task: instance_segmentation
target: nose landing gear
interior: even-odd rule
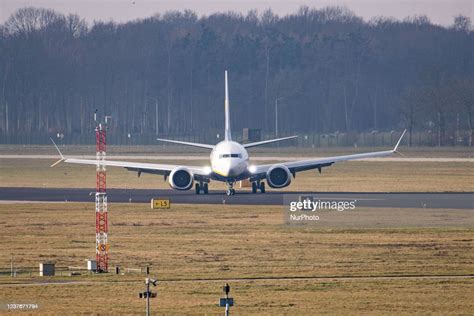
[[[228,196],[235,195],[235,189],[233,189],[233,183],[227,183],[227,187],[226,194]]]

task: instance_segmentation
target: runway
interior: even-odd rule
[[[282,205],[288,201],[297,201],[304,197],[310,196],[314,199],[334,201],[357,201],[357,207],[421,208],[464,209],[474,210],[474,192],[458,192],[440,193],[418,192],[403,193],[387,192],[376,193],[362,192],[309,192],[271,191],[264,194],[253,194],[248,191],[239,191],[233,196],[226,196],[223,191],[210,191],[208,195],[195,195],[193,190],[187,191],[139,189],[110,189],[107,191],[109,203],[149,203],[152,198],[163,198],[170,199],[171,203],[186,204],[222,204],[245,205]],[[19,188],[5,187],[0,189],[0,201],[28,201],[51,202],[94,202],[94,189],[42,188]]]

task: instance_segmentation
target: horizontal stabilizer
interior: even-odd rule
[[[196,147],[210,149],[212,149],[216,146],[212,145],[199,143],[180,141],[157,138],[158,141],[166,142],[171,143],[190,146]]]
[[[245,148],[247,148],[254,147],[271,143],[287,140],[296,138],[299,136],[289,136],[291,137],[286,137],[275,139],[256,142],[245,144],[241,145]]]

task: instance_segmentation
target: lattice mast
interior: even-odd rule
[[[106,167],[105,163],[106,155],[106,142],[107,116],[105,119],[105,123],[98,122],[95,113],[94,117],[96,122],[96,127],[95,131],[96,135],[96,158],[97,162],[96,167],[96,190],[95,199],[96,221],[96,252],[97,272],[108,272],[108,253],[109,249],[108,240],[108,211],[106,187]]]

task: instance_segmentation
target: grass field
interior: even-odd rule
[[[163,315],[199,314],[204,315],[220,315],[224,311],[216,305],[224,282],[229,281],[236,304],[231,312],[240,315],[386,314],[472,314],[474,308],[474,217],[471,210],[417,209],[358,209],[354,212],[334,213],[328,221],[316,226],[290,226],[283,224],[283,206],[173,205],[171,210],[151,211],[148,204],[116,204],[110,201],[109,226],[111,252],[110,267],[118,265],[124,268],[138,268],[150,264],[152,274],[162,281],[157,288],[158,298],[152,301],[153,310]],[[53,260],[59,266],[85,266],[84,259],[93,257],[95,242],[93,203],[2,203],[0,207],[0,269],[9,270],[12,255],[16,267],[37,267],[39,262]],[[37,276],[0,276],[0,312],[4,303],[39,303],[39,312],[46,314],[143,314],[145,301],[138,299],[138,292],[143,290],[144,275],[134,274],[116,275],[111,273],[102,275],[60,276],[43,279]],[[474,162],[343,162],[324,169],[321,175],[314,171],[299,173],[286,191],[420,192],[474,191]],[[55,159],[0,159],[0,187],[95,187],[95,166],[61,165],[54,168],[48,167]],[[140,177],[121,168],[108,168],[107,180],[108,188],[168,188],[162,177],[144,174]],[[456,148],[402,150],[411,157],[472,157],[472,149]],[[120,155],[177,153],[158,146],[152,147],[111,147],[110,152]],[[56,154],[49,146],[32,147],[0,146],[0,154]],[[317,156],[331,156],[355,151],[346,148],[318,149]],[[94,147],[67,147],[67,153],[92,154]],[[203,160],[172,161],[172,163],[205,164]],[[316,151],[305,150],[296,152],[298,156],[313,155]],[[272,147],[255,153],[261,155],[273,154]],[[289,155],[289,149],[280,148],[275,155]],[[210,189],[223,189],[223,184],[212,182]],[[207,156],[202,151],[191,155]],[[46,285],[39,283],[45,280],[52,282]]]
[[[372,315],[391,314],[404,315],[411,314],[470,315],[473,309],[473,280],[440,280],[420,279],[408,280],[327,280],[299,280],[231,282],[231,294],[236,304],[231,310],[231,315]],[[18,302],[20,297],[27,298],[21,301],[40,303],[39,311],[45,314],[69,315],[74,314],[93,315],[145,315],[145,303],[143,299],[138,299],[138,292],[144,291],[143,280],[130,282],[114,282],[99,284],[69,284],[41,286],[18,286],[0,287],[2,291],[8,290],[8,301]],[[152,315],[223,315],[223,308],[217,307],[219,297],[222,297],[222,282],[163,282],[157,287],[158,297],[151,300]]]
[[[173,205],[172,209],[164,211],[150,210],[147,204],[111,204],[109,217],[110,225],[111,266],[140,267],[150,263],[152,274],[164,282],[158,286],[159,297],[153,301],[154,308],[164,314],[199,314],[218,315],[224,311],[216,306],[224,280],[239,278],[230,282],[236,305],[233,311],[241,315],[273,315],[414,313],[469,314],[474,308],[474,278],[372,278],[376,276],[433,275],[472,275],[474,268],[474,221],[471,210],[435,210],[359,209],[354,217],[355,227],[297,227],[284,225],[281,207],[259,206]],[[9,268],[12,254],[17,267],[36,267],[40,261],[53,260],[58,266],[85,265],[84,259],[94,255],[94,206],[90,203],[46,203],[42,204],[0,204],[0,268]],[[0,277],[0,302],[34,302],[40,304],[40,312],[61,314],[73,312],[92,313],[143,313],[144,302],[136,297],[143,288],[143,276],[110,274],[73,277],[54,277],[51,281],[81,281],[76,284],[24,285],[15,283],[38,283],[39,277],[13,279],[7,276]],[[368,220],[376,217],[379,225],[370,226]],[[397,223],[393,216],[409,218]],[[220,279],[202,281],[196,279]]]

